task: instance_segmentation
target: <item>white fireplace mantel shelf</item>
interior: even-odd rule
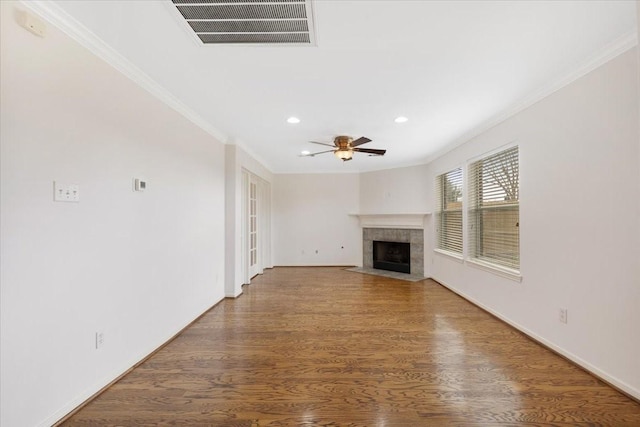
[[[411,229],[424,229],[425,226],[424,221],[427,216],[431,215],[431,213],[401,213],[373,214],[355,213],[348,215],[359,217],[361,228],[388,228]]]

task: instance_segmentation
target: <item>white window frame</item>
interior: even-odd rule
[[[489,153],[483,155],[469,161],[467,165],[465,196],[466,206],[466,252],[465,261],[470,265],[516,281],[522,281],[520,266],[520,230],[519,226],[520,206],[520,152],[518,144],[509,144]],[[477,236],[478,222],[483,218],[478,216],[483,212],[500,212],[500,210],[513,209],[514,204],[517,210],[517,263],[510,263],[504,259],[500,259],[498,255],[491,257],[477,251],[478,245],[482,240]],[[499,156],[508,156],[507,152],[515,150],[517,162],[515,166],[518,174],[517,179],[516,198],[515,202],[491,206],[483,206],[488,200],[483,201],[479,196],[479,186],[482,182],[478,176],[478,167],[482,164],[497,167],[495,162],[500,161]],[[502,242],[493,241],[498,247],[498,249],[513,250],[514,243],[509,241],[509,236]],[[496,199],[500,191],[500,185],[495,181],[486,187],[487,191],[493,191]],[[507,165],[507,169],[513,167],[513,165]],[[500,248],[500,244],[505,245]],[[505,198],[509,197],[505,194]]]
[[[436,189],[435,193],[436,197],[435,228],[435,247],[434,251],[457,259],[462,261],[464,258],[464,204],[463,199],[465,190],[464,187],[464,168],[460,166],[436,176]],[[450,208],[446,199],[452,195],[448,193],[445,183],[448,178],[454,178],[452,184],[458,186],[460,194],[457,198],[459,203],[459,208],[454,207]],[[460,220],[460,228],[458,233],[447,234],[445,230],[446,226],[450,222],[447,217],[451,215],[456,216],[454,215],[459,214]],[[451,248],[456,246],[459,246],[459,251]]]

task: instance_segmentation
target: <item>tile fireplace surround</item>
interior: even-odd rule
[[[373,268],[373,241],[401,242],[410,244],[411,275],[424,276],[424,229],[379,228],[363,228],[363,268]]]

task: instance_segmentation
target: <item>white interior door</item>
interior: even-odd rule
[[[249,278],[253,277],[261,272],[259,256],[260,256],[259,245],[260,236],[259,233],[259,228],[258,195],[258,183],[256,178],[251,174],[249,179],[248,210],[248,244]]]

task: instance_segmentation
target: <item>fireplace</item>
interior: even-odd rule
[[[410,253],[410,243],[381,241],[373,240],[373,268],[411,274],[411,266],[410,262],[411,258]]]
[[[396,272],[401,271],[416,276],[424,276],[424,229],[414,229],[366,227],[363,230],[363,268],[374,269],[388,268],[374,265],[374,257],[378,256],[379,247],[374,256],[374,242],[391,243],[395,245],[400,244],[408,245],[407,257],[401,260],[406,261],[407,267],[403,270],[388,269]],[[396,267],[397,261],[396,246],[390,251],[394,254],[391,260],[386,261]]]

